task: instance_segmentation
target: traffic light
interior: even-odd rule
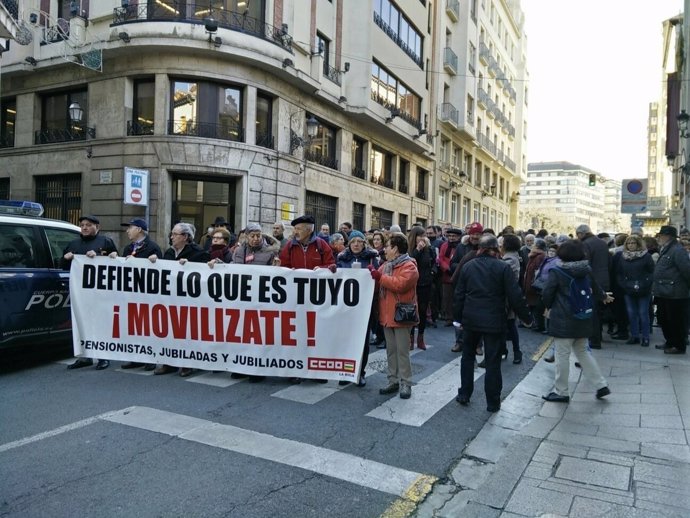
[[[596,184],[596,174],[592,173],[593,174],[589,174],[589,186],[595,186]]]

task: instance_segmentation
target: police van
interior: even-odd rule
[[[39,345],[59,343],[71,344],[71,313],[69,291],[69,272],[60,268],[60,260],[68,243],[80,235],[80,227],[66,222],[42,218],[43,208],[39,203],[20,201],[0,201],[0,351],[31,345]]]

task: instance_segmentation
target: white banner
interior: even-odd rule
[[[220,370],[259,375],[357,381],[373,295],[374,283],[368,270],[345,269],[332,273],[326,269],[312,271],[263,266],[220,264],[211,269],[205,263],[187,263],[183,266],[176,261],[159,260],[153,264],[146,259],[94,257],[77,255],[72,262],[70,273],[70,291],[75,355],[94,358],[162,364],[208,370]]]

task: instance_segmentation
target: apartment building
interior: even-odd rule
[[[356,10],[343,0],[214,0],[196,3],[184,0],[26,0],[16,12],[17,36],[3,56],[0,120],[0,196],[37,200],[46,207],[47,216],[74,222],[83,212],[99,214],[104,231],[120,237],[119,223],[133,217],[149,216],[152,235],[161,244],[175,220],[190,221],[201,231],[217,216],[224,216],[236,230],[253,221],[265,226],[307,212],[333,227],[346,220],[363,229],[399,224],[479,221],[499,228],[516,216],[515,196],[523,162],[524,49],[519,20],[519,1],[431,2],[424,0],[358,0]],[[125,169],[147,172],[149,202],[147,208],[126,198]],[[454,75],[444,63],[446,47],[459,56]],[[437,28],[451,34],[441,49]],[[492,95],[480,102],[479,92]]]
[[[517,224],[519,185],[526,180],[525,172],[527,91],[526,40],[523,30],[524,18],[519,1],[477,0],[466,2],[447,0],[440,3],[435,21],[439,51],[433,54],[438,61],[431,68],[438,71],[432,93],[436,101],[435,119],[437,188],[436,220],[457,225],[475,221],[498,230],[509,224]]]

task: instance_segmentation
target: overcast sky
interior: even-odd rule
[[[528,137],[527,162],[556,161],[565,160],[594,170],[606,177],[619,179],[647,177],[647,119],[649,102],[658,101],[662,85],[662,21],[682,12],[683,0],[650,0],[646,1],[614,0],[522,0],[522,7],[526,17],[525,29],[528,40],[527,60],[529,73]]]

